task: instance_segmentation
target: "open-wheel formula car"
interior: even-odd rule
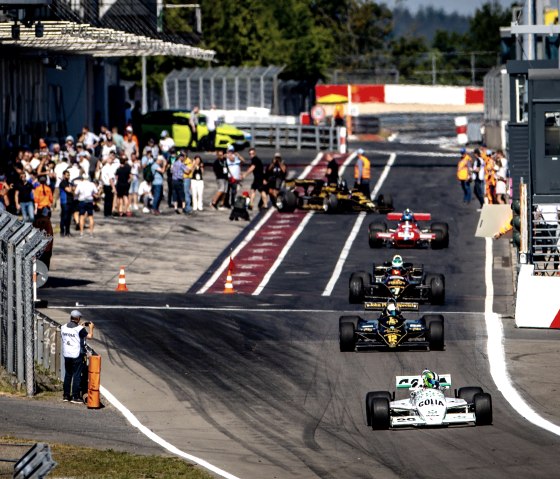
[[[447,374],[438,374],[425,369],[420,376],[396,376],[396,389],[409,389],[409,397],[405,399],[395,400],[395,395],[387,391],[373,391],[367,393],[365,403],[367,424],[374,429],[385,429],[402,427],[443,426],[458,424],[491,425],[493,420],[492,400],[490,393],[485,393],[481,387],[461,387],[455,391],[455,397],[446,396],[443,391],[451,388],[451,376]]]
[[[412,213],[408,208],[402,213],[388,213],[386,217],[388,221],[398,221],[396,228],[387,228],[386,222],[373,222],[369,224],[368,232],[370,248],[380,248],[385,245],[397,248],[414,248],[431,246],[432,249],[438,249],[447,248],[449,244],[449,237],[448,224],[443,222],[435,222],[431,224],[431,228],[422,228],[418,225],[418,221],[431,221],[431,214],[427,213]]]
[[[391,196],[380,194],[375,201],[356,189],[348,189],[344,181],[339,181],[337,185],[325,185],[323,180],[303,179],[286,180],[284,189],[279,192],[276,202],[277,209],[281,212],[292,212],[296,209],[309,210],[318,210],[330,213],[359,212],[363,211],[370,212],[386,213],[394,210]]]
[[[411,263],[403,262],[401,255],[395,255],[391,262],[386,262],[382,265],[373,265],[373,274],[363,271],[353,272],[349,281],[349,303],[354,304],[359,304],[365,301],[379,301],[393,298],[399,301],[413,301],[438,305],[443,304],[445,300],[445,278],[443,274],[426,273],[423,266],[415,266]]]
[[[401,310],[418,311],[419,307],[418,303],[397,302],[392,299],[386,302],[366,302],[364,306],[366,310],[383,310],[377,319],[365,319],[359,316],[340,316],[339,321],[339,344],[341,352],[349,352],[370,349],[422,348],[432,350],[444,350],[444,319],[442,315],[425,315],[418,319],[407,319],[401,314]]]

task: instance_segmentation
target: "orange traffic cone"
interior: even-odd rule
[[[124,266],[121,266],[119,274],[118,285],[116,289],[116,291],[128,291],[128,289],[126,285]]]
[[[231,294],[235,292],[233,286],[233,281],[232,276],[231,269],[228,269],[227,275],[226,277],[226,281],[223,293],[226,294]]]

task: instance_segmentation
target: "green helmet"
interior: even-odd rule
[[[422,373],[421,377],[422,379],[422,383],[425,388],[435,388],[435,389],[439,388],[439,378],[438,374],[432,371],[426,369]]]

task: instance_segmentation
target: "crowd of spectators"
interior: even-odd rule
[[[61,236],[71,236],[78,231],[81,237],[87,231],[92,237],[94,233],[94,211],[107,217],[128,217],[138,214],[160,215],[163,199],[178,214],[190,215],[204,211],[203,195],[207,178],[202,157],[176,148],[174,141],[166,130],[157,141],[151,138],[141,150],[137,135],[131,126],[126,127],[123,135],[115,128],[102,127],[96,135],[85,125],[77,138],[69,134],[62,145],[56,142],[49,144],[41,138],[35,147],[19,149],[0,170],[0,209],[22,217],[22,221],[33,222],[38,216],[50,218],[53,211],[60,211],[59,231]],[[217,210],[233,208],[240,193],[243,180],[251,174],[252,180],[249,191],[244,192],[248,210],[269,208],[270,201],[274,201],[286,174],[286,167],[279,152],[266,167],[253,148],[249,149],[249,160],[231,146],[226,151],[216,150],[212,169],[216,179],[216,191],[208,205]]]

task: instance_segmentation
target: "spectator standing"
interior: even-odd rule
[[[134,133],[132,127],[128,126],[125,131],[125,134],[123,142],[123,147],[122,149],[128,159],[130,159],[132,153],[139,154],[139,146],[138,139]]]
[[[36,215],[40,212],[46,207],[49,211],[49,215],[52,208],[53,201],[53,197],[52,190],[46,185],[47,179],[46,175],[39,177],[39,185],[34,188],[33,194],[35,205],[35,213]]]
[[[482,208],[484,201],[484,195],[485,189],[484,185],[485,171],[485,165],[479,149],[474,149],[474,155],[472,171],[472,177],[474,181],[474,193],[480,204],[480,208]]]
[[[241,165],[244,161],[242,157],[237,153],[235,152],[234,148],[231,144],[228,148],[226,156],[226,164],[228,171],[228,191],[225,202],[226,202],[226,207],[232,208],[236,199],[238,185],[241,180]]]
[[[216,154],[216,158],[213,163],[213,170],[216,178],[217,190],[213,197],[211,202],[211,206],[216,210],[223,205],[227,191],[228,171],[224,154],[223,150],[217,150]]]
[[[185,167],[183,178],[184,198],[185,203],[184,210],[184,214],[192,214],[193,209],[192,206],[192,194],[191,189],[193,173],[193,160],[186,154],[183,160]]]
[[[84,146],[80,141],[76,146],[77,148],[77,155],[76,155],[78,163],[82,171],[82,174],[90,174],[90,164],[91,154]]]
[[[326,175],[327,184],[332,185],[338,185],[339,167],[338,163],[332,154],[327,154],[326,157],[327,164]]]
[[[163,155],[159,155],[156,161],[152,165],[152,171],[153,175],[152,188],[153,199],[152,206],[152,213],[156,215],[160,214],[159,208],[163,194],[164,176],[167,167],[167,163]]]
[[[161,136],[158,147],[159,147],[159,152],[163,155],[166,160],[169,160],[170,155],[172,154],[175,143],[173,139],[166,130],[161,131]]]
[[[135,153],[131,157],[131,180],[129,192],[130,204],[130,209],[135,211],[139,209],[138,202],[138,190],[140,181],[139,180],[141,167],[142,167],[140,160]]]
[[[6,176],[2,174],[0,177],[0,212],[5,211],[10,204],[9,193],[11,188],[10,187],[6,180]]]
[[[64,359],[65,372],[63,386],[63,400],[75,403],[83,403],[83,399],[81,393],[81,385],[82,373],[86,358],[86,339],[93,339],[94,326],[93,322],[86,323],[89,331],[79,323],[83,315],[77,310],[73,310],[70,314],[70,321],[61,327],[62,348],[62,352]]]
[[[495,172],[496,174],[494,156],[492,150],[486,150],[481,153],[485,163],[484,174],[485,172],[485,196],[487,204],[496,204],[496,179]]]
[[[334,124],[335,127],[340,127],[344,126],[344,107],[341,103],[337,103],[334,108],[333,116]]]
[[[507,184],[507,169],[504,165],[501,157],[498,155],[496,156],[494,169],[495,167],[496,185],[496,199],[498,204],[506,204]]]
[[[357,160],[354,169],[354,175],[355,183],[354,187],[356,188],[369,198],[371,197],[370,191],[370,187],[371,165],[369,160],[364,154],[364,149],[357,149]]]
[[[203,202],[204,182],[203,178],[204,174],[204,165],[200,156],[201,155],[195,155],[193,161],[193,170],[191,182],[192,202],[192,207],[193,211],[203,211]]]
[[[465,148],[460,149],[461,156],[457,166],[456,178],[460,183],[463,193],[463,203],[469,204],[472,198],[471,182],[472,180],[472,160],[470,156],[467,152]]]
[[[120,134],[117,127],[113,127],[111,131],[113,141],[117,148],[117,149],[122,150],[124,147],[124,139],[123,135]]]
[[[51,221],[51,209],[47,207],[38,210],[33,223],[34,227],[42,231],[47,235],[51,237],[54,237],[53,227]],[[38,259],[44,263],[49,270],[50,268],[50,262],[52,255],[53,245],[54,239],[52,239],[47,245],[40,255]]]
[[[86,124],[82,129],[82,133],[80,137],[80,142],[82,142],[84,148],[88,151],[90,155],[94,155],[95,149],[99,144],[99,137],[89,130],[89,128]],[[89,174],[89,171],[85,171],[85,173]]]
[[[69,135],[68,135],[65,140],[64,151],[66,158],[70,159],[69,158],[76,155],[76,149],[74,144],[74,140],[73,136]]]
[[[60,217],[60,231],[62,237],[71,236],[70,229],[72,213],[72,208],[74,196],[73,193],[73,187],[70,183],[70,172],[66,169],[63,174],[63,177],[59,185],[60,195],[61,216]]]
[[[176,214],[181,214],[181,210],[185,207],[184,176],[187,166],[184,160],[186,155],[182,152],[180,152],[177,159],[171,166],[172,184],[172,192],[171,194]]]
[[[117,203],[117,210],[120,217],[127,216],[132,216],[132,214],[129,210],[129,198],[128,196],[130,188],[131,176],[131,168],[125,155],[122,155],[120,159],[120,165],[115,173],[116,179]]]
[[[254,175],[250,190],[250,199],[248,209],[252,210],[254,206],[255,197],[258,193],[260,196],[260,203],[265,210],[268,206],[268,198],[266,184],[267,183],[264,174],[264,166],[262,161],[257,154],[255,148],[249,148],[249,155],[251,163],[247,171],[242,174],[242,179],[245,179],[250,174]]]
[[[173,164],[177,159],[177,155],[174,146],[168,151],[168,158],[163,155],[166,160],[166,174],[167,186],[167,199],[168,207],[171,208],[173,207],[172,194],[173,189],[171,168]]]
[[[88,175],[84,174],[83,176],[83,180],[78,183],[75,190],[75,195],[78,201],[79,221],[80,236],[83,236],[83,232],[85,223],[85,216],[88,215],[88,223],[90,236],[93,236],[94,230],[94,216],[93,218],[94,210],[94,199],[98,194],[98,190],[95,184],[90,180]]]
[[[191,140],[189,146],[190,150],[194,149],[193,146],[198,145],[198,135],[199,113],[199,106],[194,106],[189,116],[189,125],[191,129]]]
[[[216,145],[215,146],[216,135],[216,131],[218,120],[218,115],[216,109],[216,105],[213,104],[208,112],[206,116],[206,123],[208,130],[207,144],[210,151],[215,151]]]
[[[75,156],[71,156],[70,159],[70,169],[69,167],[70,175],[70,180],[71,182],[77,179],[82,177],[84,173],[79,164]]]
[[[103,141],[101,151],[101,159],[102,161],[106,161],[109,156],[109,153],[112,152],[117,153],[117,146],[114,141],[113,135],[111,133],[107,133],[105,141]]]
[[[114,195],[116,194],[116,180],[115,171],[113,167],[113,162],[116,157],[115,152],[111,151],[101,170],[101,182],[103,187],[104,197],[104,215],[106,218],[112,216]]]
[[[15,206],[16,210],[21,212],[24,222],[33,222],[35,214],[35,209],[33,197],[33,178],[27,179],[25,172],[20,174],[20,180],[15,187]]]
[[[152,155],[153,158],[157,158],[159,154],[159,148],[157,144],[156,146],[154,139],[150,138],[147,143],[147,144],[144,148],[142,153],[142,157],[147,156],[148,152]]]
[[[267,167],[266,172],[266,176],[268,188],[268,193],[273,204],[277,203],[276,202],[277,196],[282,186],[283,181],[285,180],[287,168],[283,161],[280,153],[276,152],[271,163]]]

